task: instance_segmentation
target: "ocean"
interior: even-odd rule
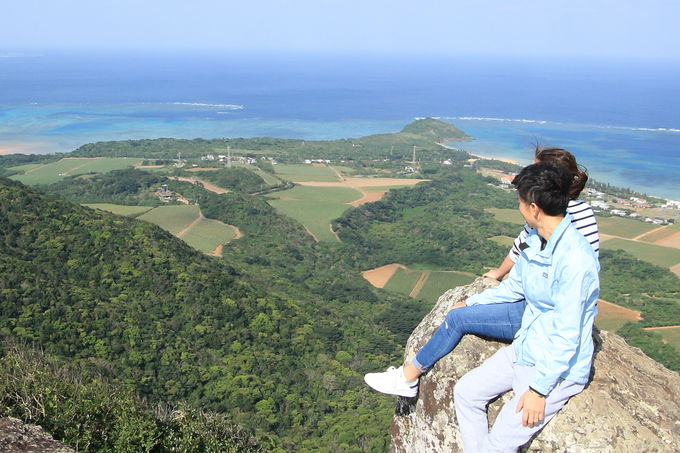
[[[52,53],[41,55],[0,56],[0,152],[46,153],[67,152],[89,142],[161,137],[198,138],[271,136],[291,138],[330,139],[397,131],[416,118],[430,116],[451,122],[476,139],[453,145],[477,154],[514,159],[523,164],[531,161],[531,150],[535,142],[569,148],[595,179],[657,196],[680,199],[680,77],[680,62],[572,60],[568,61],[466,56],[456,57],[228,54],[113,54]]]

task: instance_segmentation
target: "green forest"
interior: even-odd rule
[[[354,139],[314,142],[282,139],[148,140],[97,143],[80,147],[73,156],[131,156],[170,161],[177,152],[198,157],[226,147],[293,163],[312,157],[343,159],[343,165],[356,172],[393,172],[402,167],[404,155],[410,158],[414,144],[424,151],[416,175],[430,180],[412,187],[390,190],[382,200],[349,209],[332,224],[342,242],[315,242],[300,223],[276,211],[261,194],[263,178],[242,167],[199,173],[200,178],[232,190],[218,195],[197,184],[171,178],[189,173],[178,169],[157,173],[133,169],[66,177],[57,183],[32,188],[0,176],[0,386],[4,413],[45,426],[57,438],[84,451],[328,451],[339,452],[386,451],[395,400],[368,390],[362,375],[400,361],[407,338],[431,307],[427,302],[372,287],[361,275],[361,271],[391,263],[481,273],[499,264],[508,250],[489,238],[517,235],[518,226],[497,220],[486,208],[516,208],[516,193],[495,188],[494,181],[465,166],[468,154],[443,148],[433,143],[448,138],[466,139],[462,131],[422,119],[398,133]],[[680,370],[676,352],[643,327],[679,324],[680,280],[666,269],[643,262],[622,251],[602,251],[602,298],[643,312],[644,322],[624,326],[618,333],[672,370]],[[206,256],[153,224],[84,207],[81,202],[152,206],[161,204],[154,192],[162,185],[198,205],[204,217],[237,226],[245,236],[224,246],[221,258]],[[56,158],[1,156],[0,171],[9,177],[12,167]],[[260,166],[271,173],[271,163]],[[454,165],[441,165],[448,158]]]

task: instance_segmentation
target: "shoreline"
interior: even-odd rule
[[[479,159],[492,160],[497,160],[503,162],[520,166],[522,166],[517,160],[507,157],[489,156],[485,156],[478,154],[473,153],[453,146],[450,146],[440,142],[437,143],[437,144],[447,149],[457,151],[463,151],[472,156]]]

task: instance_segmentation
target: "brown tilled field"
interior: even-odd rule
[[[406,268],[400,264],[394,263],[370,270],[368,270],[363,272],[363,277],[367,280],[374,286],[378,288],[383,288],[394,274],[398,268]]]

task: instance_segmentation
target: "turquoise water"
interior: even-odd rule
[[[476,139],[459,146],[471,152],[528,162],[534,142],[570,148],[596,179],[658,196],[680,199],[680,78],[680,65],[665,64],[645,65],[623,62],[585,62],[488,61],[472,58],[451,60],[330,57],[323,56],[257,55],[90,55],[84,54],[0,59],[0,150],[28,153],[68,152],[88,142],[165,137],[198,138],[270,136],[311,139],[334,139],[397,131],[417,117],[432,116],[452,122]]]

